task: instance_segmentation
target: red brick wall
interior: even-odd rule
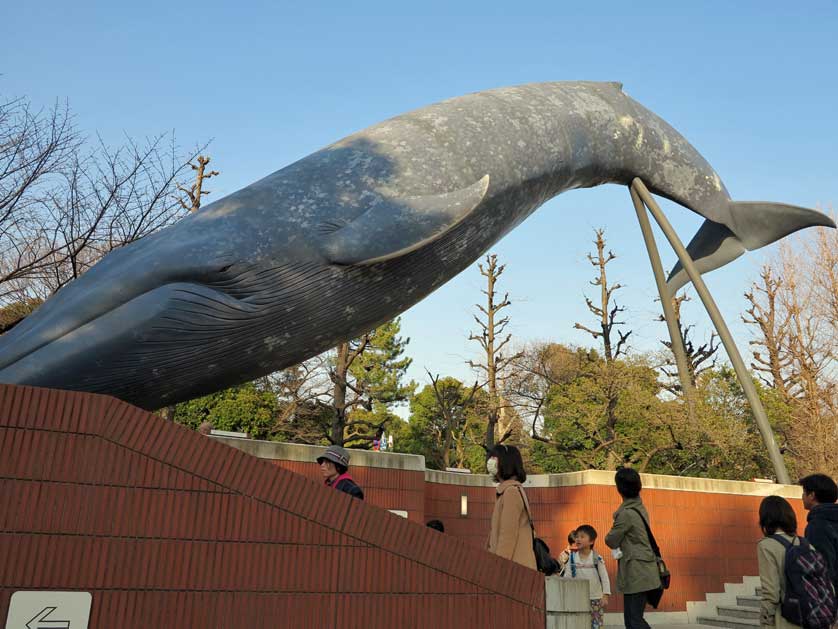
[[[297,619],[305,626],[329,626],[339,619],[351,626],[375,627],[379,617],[433,615],[426,624],[463,627],[461,609],[480,627],[493,626],[482,614],[515,620],[510,627],[543,622],[543,592],[538,575],[473,549],[485,547],[495,489],[426,482],[422,471],[353,465],[352,474],[364,489],[368,500],[362,504],[321,486],[318,466],[311,462],[261,461],[108,397],[0,385],[0,608],[2,621],[11,592],[18,589],[80,589],[94,592],[94,628],[118,619],[123,627],[162,626],[182,616],[186,625],[203,623],[202,618],[243,619],[255,613],[254,627]],[[673,573],[673,587],[664,598],[661,611],[685,611],[686,604],[747,575],[756,575],[757,509],[762,496],[646,488],[643,493],[659,543]],[[527,489],[538,532],[557,554],[564,547],[567,531],[585,522],[605,534],[620,500],[612,487],[592,484],[567,487],[534,487]],[[446,537],[417,526],[434,517],[446,523]],[[408,510],[410,522],[372,508]],[[615,565],[601,542],[598,546],[614,578]],[[459,516],[462,494],[468,495],[468,517]],[[799,500],[793,500],[803,530],[806,518]],[[507,596],[505,579],[515,573],[512,594]],[[620,611],[619,598],[610,611]]]
[[[0,385],[0,620],[5,618],[13,591],[37,589],[91,591],[93,598],[90,627],[126,629],[156,627],[305,628],[339,627],[530,628],[544,627],[544,587],[539,574],[475,549],[452,536],[446,536],[386,512],[116,400],[104,396]],[[391,500],[385,481],[381,487],[370,487],[371,497],[385,505]],[[416,480],[399,479],[414,488]]]
[[[404,510],[408,512],[408,519],[415,522],[423,523],[425,506],[425,482],[424,473],[420,471],[358,466],[354,465],[350,471],[350,475],[363,489],[366,502],[383,509],[392,510]],[[270,460],[274,464],[322,484],[322,478],[319,466],[313,462]]]
[[[757,513],[762,497],[646,488],[641,495],[649,511],[654,533],[673,576],[672,589],[666,593],[659,611],[686,611],[686,601],[702,601],[707,592],[723,592],[725,582],[741,582],[742,576],[757,575],[756,543],[762,537],[757,524]],[[567,532],[582,524],[592,524],[602,538],[611,526],[613,514],[621,500],[613,487],[600,485],[569,487],[529,488],[527,493],[533,512],[538,535],[544,538],[555,556],[565,547]],[[478,547],[485,547],[494,499],[494,488],[474,487],[427,483],[425,517],[442,519],[448,532]],[[606,559],[613,586],[617,567],[601,539],[595,547]],[[805,526],[805,516],[801,501],[791,499],[797,513],[801,534]],[[460,517],[460,497],[463,493],[468,495],[468,518]],[[616,600],[609,611],[622,611],[621,600]]]

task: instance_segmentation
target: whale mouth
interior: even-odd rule
[[[81,388],[95,392],[107,392],[130,400],[134,389],[145,388],[144,382],[161,378],[166,374],[194,370],[194,360],[208,362],[207,370],[212,371],[212,356],[216,354],[220,368],[230,335],[243,325],[252,324],[264,310],[264,306],[249,303],[208,286],[189,283],[173,283],[159,287],[47,340],[0,370],[0,381],[58,388]],[[128,341],[136,348],[128,355],[122,351]],[[39,332],[36,325],[30,333]]]
[[[231,267],[207,282],[171,282],[139,294],[112,308],[102,308],[96,316],[78,319],[58,330],[51,323],[55,319],[65,322],[75,300],[65,299],[65,303],[39,320],[35,313],[26,331],[16,340],[0,337],[0,352],[17,355],[0,369],[0,382],[106,393],[151,410],[210,392],[204,389],[208,381],[229,387],[242,381],[242,374],[265,367],[252,359],[264,345],[269,349],[272,362],[284,360],[291,334],[286,331],[302,323],[295,318],[289,295],[301,284],[307,284],[324,269],[320,264],[288,265],[277,264],[257,267]]]
[[[108,266],[101,262],[86,273],[60,290],[28,317],[0,338],[0,379],[6,369],[31,354],[35,353],[77,330],[95,322],[105,315],[166,286],[176,285],[211,286],[206,280],[213,276],[223,275],[233,266],[215,260],[210,267],[202,269],[174,269],[168,282],[154,284],[154,272],[145,265],[142,255],[126,256],[127,248],[111,252]]]

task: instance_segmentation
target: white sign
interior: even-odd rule
[[[5,629],[87,629],[91,609],[92,597],[89,592],[20,591],[12,593]]]

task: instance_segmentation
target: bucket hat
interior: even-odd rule
[[[324,460],[328,460],[334,463],[339,464],[345,467],[349,466],[350,455],[347,450],[340,446],[334,445],[328,447],[324,453],[316,459],[317,463],[320,464]]]

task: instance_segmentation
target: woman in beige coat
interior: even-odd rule
[[[496,501],[492,516],[488,547],[489,551],[535,570],[537,569],[533,546],[533,533],[528,515],[529,505],[521,485],[527,479],[519,449],[513,446],[498,445],[490,451],[487,461],[487,471],[499,484],[496,490]]]
[[[799,545],[799,539],[796,535],[797,527],[796,515],[787,500],[777,496],[768,496],[762,502],[759,509],[759,520],[762,531],[765,536],[758,544],[758,560],[761,589],[760,627],[775,627],[779,629],[791,629],[797,627],[782,617],[780,612],[781,604],[785,594],[785,560],[786,548],[778,541],[770,537],[777,534],[795,545]]]

